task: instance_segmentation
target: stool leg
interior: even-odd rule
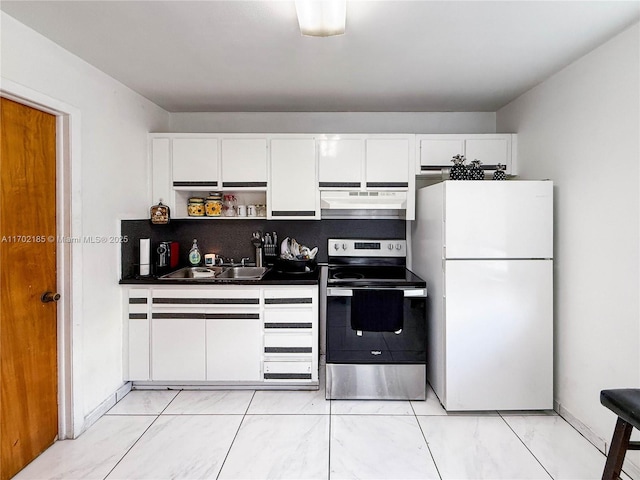
[[[618,480],[621,472],[629,441],[633,426],[622,419],[618,418],[612,439],[605,466],[604,471],[602,476],[602,480]]]

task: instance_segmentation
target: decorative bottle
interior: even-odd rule
[[[464,155],[459,154],[454,156],[451,160],[454,164],[450,171],[450,180],[467,180],[467,167],[464,163],[466,159],[465,159]]]
[[[473,180],[484,180],[485,175],[484,171],[481,167],[481,162],[476,159],[472,161],[468,171],[468,179]]]
[[[506,174],[505,169],[506,171],[506,165],[501,164],[497,164],[496,170],[493,175],[493,180],[506,180]]]
[[[189,261],[192,266],[196,266],[200,265],[201,261],[201,254],[197,243],[197,239],[195,239],[194,238],[192,247],[189,253]]]

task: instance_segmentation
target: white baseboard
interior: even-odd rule
[[[554,401],[554,408],[558,414],[582,435],[600,451],[606,455],[609,447],[609,441],[603,439],[577,418],[557,401]],[[640,480],[640,468],[629,459],[625,459],[623,471],[633,479],[636,480]],[[611,433],[613,436],[613,431]]]
[[[132,390],[132,382],[130,381],[128,382],[127,382],[121,387],[117,390],[115,394],[116,396],[116,403],[118,402]]]
[[[115,392],[111,394],[97,407],[87,415],[85,416],[82,428],[75,438],[81,434],[89,428],[95,423],[131,390],[132,382],[127,382]]]
[[[601,452],[606,455],[606,450],[607,442],[599,436],[572,414],[558,402],[554,400],[554,408],[558,414],[562,417]]]

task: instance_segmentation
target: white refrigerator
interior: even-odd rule
[[[427,360],[427,379],[447,411],[494,410],[540,410],[553,408],[553,185],[551,181],[512,181],[446,181],[422,188],[417,192],[416,219],[412,224],[411,269],[426,280],[429,293],[427,308],[428,341]]]

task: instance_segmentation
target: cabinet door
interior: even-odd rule
[[[499,164],[508,165],[510,156],[511,148],[510,136],[506,135],[499,137],[476,138],[466,140],[465,145],[465,154],[468,162],[475,160],[481,160],[483,168],[493,170]]]
[[[200,381],[205,380],[205,368],[206,364],[205,349],[205,318],[154,318],[152,330],[152,379],[170,381]],[[185,315],[177,313],[178,317]]]
[[[149,351],[150,342],[149,333],[149,304],[148,300],[149,292],[147,289],[130,289],[128,297],[127,315],[128,329],[128,373],[126,379],[131,381],[136,380],[146,381],[150,379],[149,364],[150,366]]]
[[[222,179],[222,186],[229,188],[245,187],[258,188],[266,188],[267,184],[267,139],[223,139],[221,145]]]
[[[152,138],[150,147],[151,149],[152,173],[152,194],[151,205],[157,204],[160,201],[169,206],[172,211],[175,211],[171,187],[172,183],[171,172],[171,167],[170,138]]]
[[[172,168],[173,176],[173,187],[218,187],[218,169],[219,165],[218,156],[218,140],[214,138],[175,138],[173,141],[173,164]]]
[[[366,139],[366,186],[370,188],[384,187],[403,188],[408,188],[409,176],[409,155],[410,147],[408,139]]]
[[[207,381],[260,381],[260,372],[262,337],[260,320],[217,319],[206,321]]]
[[[319,195],[316,180],[315,140],[310,138],[302,139],[272,139],[271,144],[271,166],[269,188],[269,218],[304,218],[319,219]]]
[[[318,141],[318,152],[319,188],[361,188],[364,153],[364,143],[362,139],[323,139]]]
[[[449,168],[453,165],[451,161],[454,156],[459,154],[464,156],[465,150],[464,138],[451,138],[449,139],[424,139],[420,141],[420,171],[424,172],[432,170],[439,171],[443,168]]]

